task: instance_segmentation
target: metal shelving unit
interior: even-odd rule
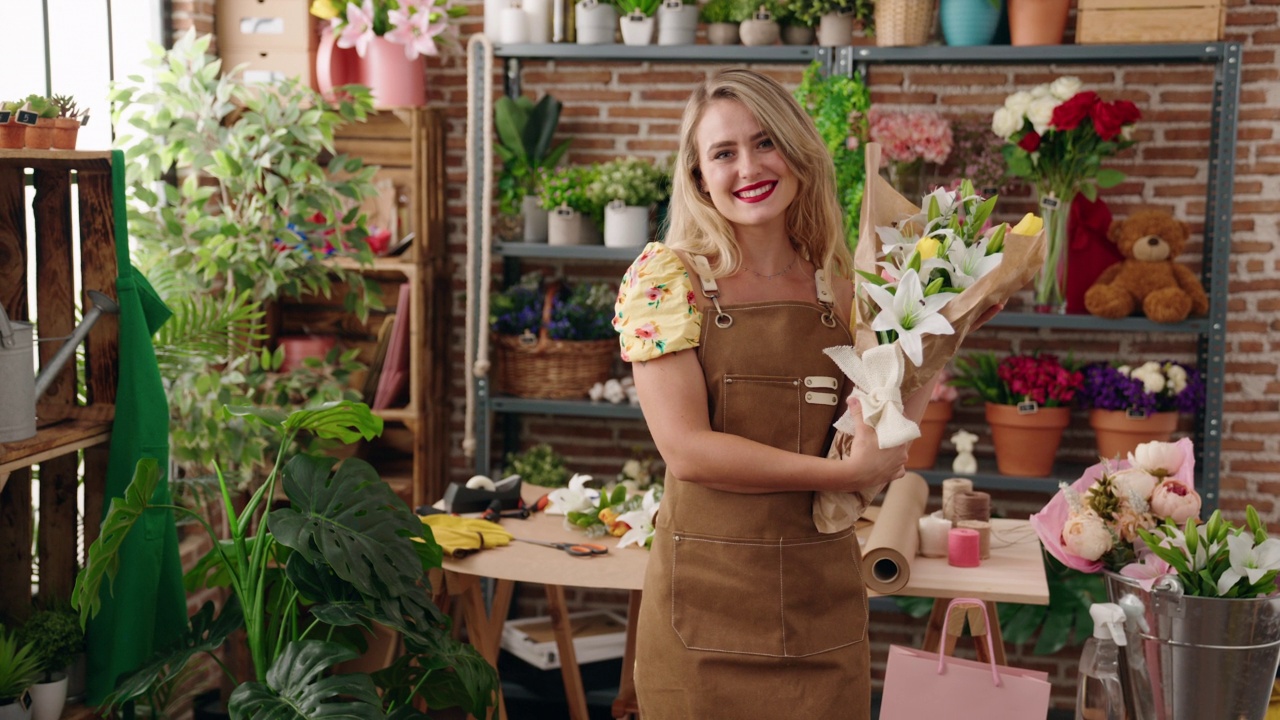
[[[989,323],[991,327],[1036,328],[1073,332],[1114,332],[1194,336],[1197,346],[1197,363],[1206,376],[1206,406],[1196,424],[1198,488],[1208,509],[1218,505],[1221,454],[1227,293],[1227,277],[1242,48],[1238,42],[1176,44],[947,47],[937,46],[888,48],[860,46],[833,48],[806,46],[743,47],[739,46],[512,45],[495,47],[495,56],[505,61],[505,88],[508,94],[520,93],[521,60],[552,61],[758,63],[762,64],[822,62],[829,73],[869,75],[876,65],[1090,65],[1214,64],[1214,74],[1204,236],[1203,280],[1210,299],[1209,316],[1172,324],[1157,324],[1140,317],[1109,320],[1087,316],[1004,312]],[[556,415],[609,418],[641,418],[638,409],[583,401],[530,400],[490,396],[486,378],[475,378],[480,411],[476,418],[478,472],[487,472],[490,450],[489,419],[492,413]],[[570,262],[631,261],[636,250],[595,247],[554,247],[540,244],[500,243],[494,248],[510,268],[530,259]],[[980,458],[980,472],[972,477],[982,488],[1052,492],[1060,479],[1076,479],[1085,466],[1059,464],[1051,478],[1019,478],[1001,475]],[[949,470],[939,469],[921,473],[933,484],[952,475]],[[474,273],[488,272],[476,261],[469,270]],[[492,112],[482,102],[480,112]]]

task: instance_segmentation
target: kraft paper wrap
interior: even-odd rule
[[[1006,233],[1001,263],[947,304],[940,313],[954,328],[953,335],[928,335],[923,338],[923,364],[918,367],[906,361],[900,396],[905,400],[942,370],[956,353],[975,322],[987,309],[1007,300],[1028,284],[1042,267],[1046,253],[1045,235],[1043,231],[1034,236]],[[854,257],[855,268],[878,275],[877,261],[882,247],[875,227],[891,225],[919,212],[920,208],[897,192],[879,173],[881,147],[874,142],[866,145],[866,183],[860,221],[859,240]],[[851,493],[815,493],[813,512],[815,524],[822,533],[835,533],[849,528],[872,502],[883,486],[878,486]],[[860,354],[878,345],[876,334],[871,328],[875,306],[868,307],[861,291],[862,276],[855,274],[855,347]],[[852,441],[837,422],[837,431],[828,458],[847,458]]]
[[[929,491],[926,481],[918,474],[909,473],[889,484],[878,515],[867,540],[862,549],[864,576],[868,589],[880,594],[893,594],[905,586],[910,579],[910,563],[917,553],[919,546],[919,519],[925,512]]]

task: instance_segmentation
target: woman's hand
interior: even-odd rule
[[[850,472],[849,483],[845,491],[851,492],[884,484],[901,477],[905,474],[905,463],[907,459],[908,443],[882,450],[878,444],[878,438],[875,430],[866,424],[863,419],[860,404],[854,397],[850,396],[848,406],[856,427],[849,456],[843,460]]]
[[[1006,302],[1001,302],[985,310],[971,327],[971,331],[979,329],[1004,309]]]

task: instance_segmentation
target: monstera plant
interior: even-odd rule
[[[220,478],[230,538],[220,539],[208,519],[186,508],[150,504],[161,475],[154,460],[141,460],[124,497],[113,501],[72,595],[84,623],[99,610],[103,581],[115,579],[122,542],[147,508],[159,507],[195,517],[214,539],[213,549],[185,576],[188,591],[204,586],[231,587],[231,595],[217,616],[209,603],[197,612],[181,642],[120,682],[104,704],[112,707],[147,698],[201,653],[213,654],[233,630],[244,628],[255,677],[234,689],[227,704],[232,718],[426,718],[412,707],[416,697],[433,709],[457,706],[480,718],[493,703],[497,684],[496,673],[473,648],[449,637],[449,619],[433,604],[426,572],[441,565],[442,551],[430,532],[365,461],[347,458],[335,471],[333,459],[300,454],[285,462],[282,450],[269,477],[238,513],[224,479]],[[362,404],[343,401],[289,413],[260,408],[227,408],[228,413],[275,427],[282,437],[278,447],[289,448],[294,435],[303,432],[348,443],[380,434],[383,422]],[[353,630],[370,629],[373,622],[401,633],[407,651],[390,666],[374,674],[332,674],[332,666],[359,656]],[[288,504],[269,509],[279,484]]]

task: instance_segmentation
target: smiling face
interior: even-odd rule
[[[740,235],[745,231],[786,234],[785,211],[797,195],[797,179],[773,141],[745,105],[736,100],[718,99],[708,104],[696,131],[701,190],[707,193],[716,208]]]

